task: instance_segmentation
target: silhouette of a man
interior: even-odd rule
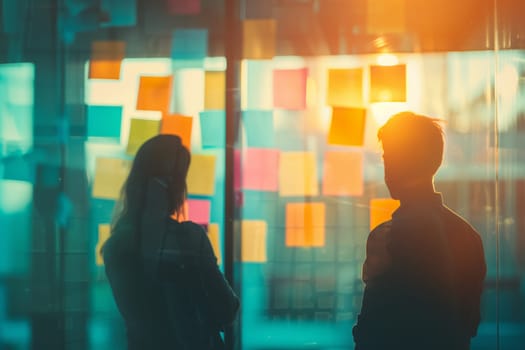
[[[370,233],[367,243],[366,260],[363,266],[363,277],[365,288],[361,311],[353,331],[356,350],[382,349],[454,350],[470,348],[470,340],[476,334],[480,319],[480,300],[486,269],[482,243],[479,235],[471,225],[443,204],[441,194],[435,192],[433,178],[442,161],[444,144],[443,133],[438,120],[408,112],[402,112],[391,117],[377,134],[382,145],[386,184],[393,199],[400,199],[400,206],[394,213],[391,220],[381,224]]]

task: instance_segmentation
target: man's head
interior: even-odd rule
[[[444,145],[443,131],[440,125],[439,120],[415,114],[411,112],[402,112],[392,116],[378,131],[378,139],[382,143],[385,172],[385,181],[393,198],[397,199],[407,195],[407,191],[415,190],[419,184],[432,183],[433,177],[442,162]]]

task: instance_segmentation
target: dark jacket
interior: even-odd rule
[[[219,269],[209,240],[202,227],[191,222],[179,222],[169,219],[167,227],[167,231],[159,251],[153,262],[146,258],[133,247],[131,235],[125,229],[114,232],[105,245],[103,251],[106,272],[119,310],[125,320],[128,342],[128,349],[221,349],[223,346],[219,331],[235,319],[240,303]]]
[[[370,233],[367,243],[367,256],[363,269],[365,288],[361,312],[353,332],[357,350],[382,349],[469,349],[471,337],[475,336],[480,320],[480,299],[486,268],[482,244],[479,234],[466,221],[442,204],[441,195],[437,193],[428,198],[418,198],[403,204],[393,215],[391,220],[380,225]]]

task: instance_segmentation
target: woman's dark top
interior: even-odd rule
[[[202,227],[192,222],[180,222],[169,220],[163,245],[164,249],[160,249],[154,269],[149,269],[145,266],[151,265],[133,244],[133,233],[125,229],[117,229],[108,240],[103,250],[106,273],[116,301],[117,306],[125,321],[128,341],[128,349],[221,349],[223,345],[219,332],[225,326],[233,322],[239,307],[239,301],[219,269],[209,240]]]

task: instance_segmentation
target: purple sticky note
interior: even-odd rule
[[[278,191],[278,173],[279,151],[274,149],[247,148],[246,151],[246,155],[243,164],[243,173],[242,178],[243,188],[246,189],[264,191]]]
[[[192,199],[187,199],[188,213],[188,219],[196,223],[201,224],[208,224],[210,220],[210,214],[211,202],[210,200]]]

